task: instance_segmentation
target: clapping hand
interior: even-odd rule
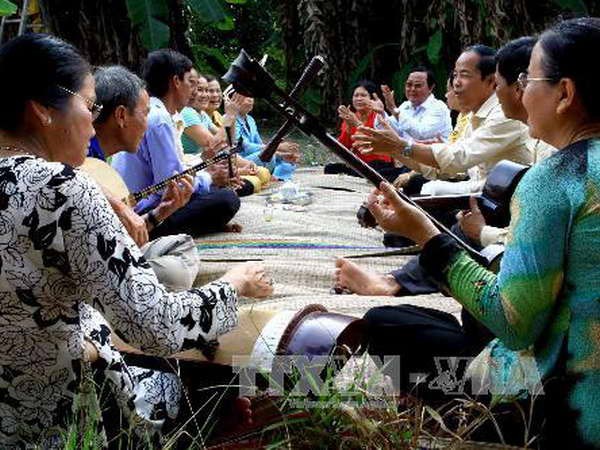
[[[372,93],[372,99],[368,100],[370,109],[375,112],[378,114],[383,115],[385,112],[384,104],[383,103],[379,98],[376,93]]]
[[[384,99],[386,109],[393,115],[397,107],[395,101],[394,95],[394,91],[390,89],[391,88],[387,85],[381,85],[381,89]]]
[[[240,108],[244,100],[243,96],[236,92],[230,97],[224,95],[224,109],[225,115],[235,118],[239,114]]]
[[[386,120],[380,120],[381,129],[376,129],[364,126],[360,126],[357,132],[352,137],[353,142],[353,147],[364,154],[374,153],[375,154],[381,154],[396,157],[409,143],[401,138],[392,128]]]
[[[361,125],[362,123],[358,118],[356,114],[351,110],[349,106],[342,105],[338,107],[338,114],[341,119],[345,122],[349,128],[357,127]]]

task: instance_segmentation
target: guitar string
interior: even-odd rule
[[[237,153],[235,149],[225,150],[214,157],[190,168],[189,168],[178,174],[168,178],[152,186],[146,188],[130,195],[125,199],[130,198],[136,201],[136,202],[144,198],[153,193],[165,188],[171,181],[176,181],[189,174],[191,175],[206,168],[211,165],[223,160],[227,158],[231,155]]]

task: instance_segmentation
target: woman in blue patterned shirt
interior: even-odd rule
[[[534,401],[542,404],[546,423],[541,441],[544,448],[600,448],[600,82],[600,61],[590,56],[590,50],[600,46],[600,18],[582,18],[562,22],[542,34],[532,53],[528,71],[518,77],[524,93],[523,102],[528,114],[531,135],[562,150],[531,168],[521,181],[512,200],[512,219],[500,271],[496,276],[476,262],[449,237],[441,233],[421,211],[402,201],[388,183],[381,186],[382,197],[371,195],[368,206],[382,227],[412,239],[422,247],[420,262],[471,314],[494,334],[495,338],[471,363],[467,372],[472,383],[499,401],[530,398],[539,393],[541,380],[545,394]]]

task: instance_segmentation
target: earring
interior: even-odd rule
[[[45,123],[46,126],[49,126],[52,122],[52,121],[51,117],[47,117]]]

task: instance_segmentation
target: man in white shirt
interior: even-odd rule
[[[417,141],[426,141],[436,139],[447,140],[452,128],[449,108],[444,102],[435,98],[433,92],[435,85],[435,77],[431,70],[422,66],[413,69],[409,75],[405,85],[405,93],[407,100],[398,107],[395,107],[393,91],[382,85],[386,106],[393,114],[389,122],[400,136]]]
[[[416,295],[435,292],[438,286],[426,280],[425,274],[419,271],[418,259],[414,259],[402,268],[389,274],[380,274],[366,270],[348,260],[340,259],[336,262],[336,284],[362,295],[398,295],[399,293]],[[506,120],[511,120],[525,125],[528,120],[528,114],[522,102],[523,89],[518,82],[518,74],[527,69],[531,52],[536,40],[530,37],[523,37],[507,44],[497,53],[497,69],[495,75],[495,91],[500,102],[500,108]],[[495,244],[504,244],[508,232],[508,228],[498,228],[487,225],[476,203],[472,198],[470,211],[461,212],[458,217],[459,233],[469,239],[472,246],[480,248]],[[553,154],[556,150],[544,142],[528,137],[526,144],[529,152],[539,158]],[[486,108],[480,107],[479,113]]]

